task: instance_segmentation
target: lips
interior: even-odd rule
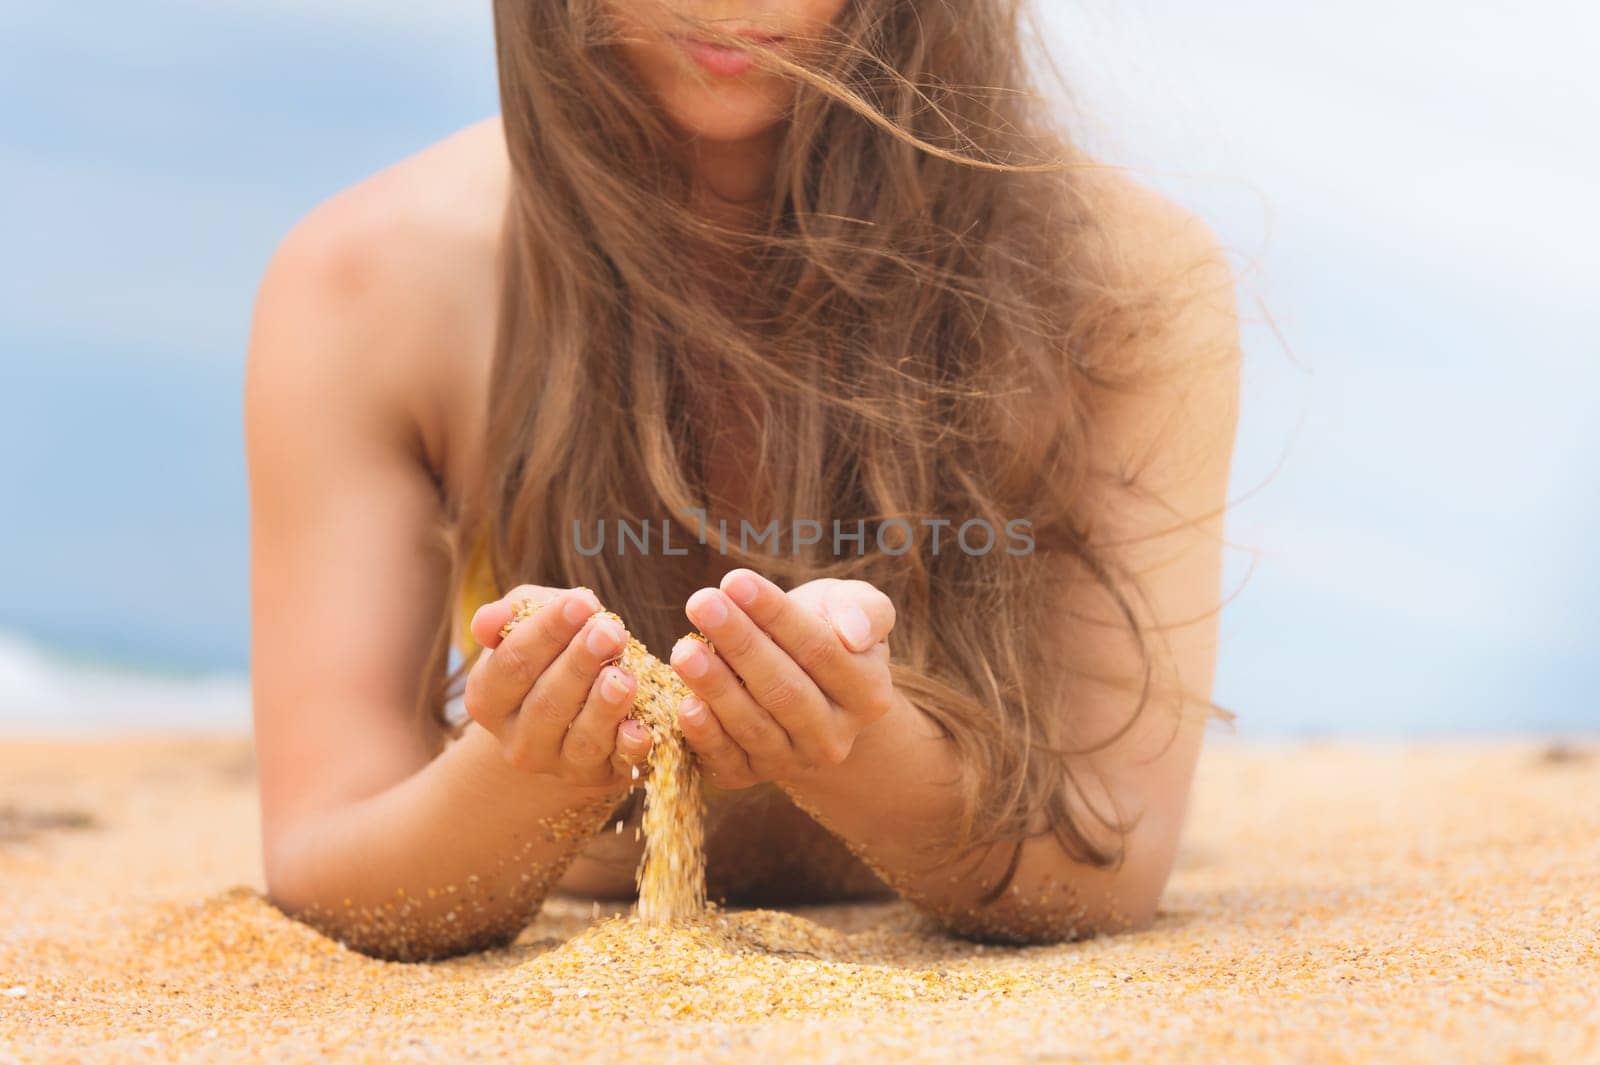
[[[733,77],[744,73],[753,67],[754,59],[749,52],[737,47],[728,47],[693,38],[679,38],[679,42],[691,60],[707,72],[716,76]],[[785,36],[751,28],[740,28],[728,31],[735,35],[768,46],[781,43]]]

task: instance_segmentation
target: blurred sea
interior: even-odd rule
[[[79,736],[156,733],[240,733],[251,728],[249,674],[228,668],[160,669],[141,666],[120,655],[65,654],[13,633],[0,632],[0,739],[23,736]],[[1214,722],[1209,731],[1214,738],[1265,739],[1317,739],[1329,737],[1389,739],[1434,739],[1504,735],[1593,736],[1596,732],[1596,710],[1582,703],[1528,701],[1502,707],[1498,713],[1455,716],[1420,713],[1376,692],[1373,701],[1353,704],[1344,718],[1332,723],[1289,702],[1264,712],[1256,705],[1232,703],[1242,716],[1232,727]],[[1226,684],[1219,685],[1218,699],[1229,706]],[[459,715],[459,704],[447,710]]]
[[[117,732],[171,731],[238,732],[251,726],[248,676],[230,671],[162,672],[139,669],[111,661],[62,655],[48,651],[13,634],[0,633],[0,733],[7,735],[78,735]]]

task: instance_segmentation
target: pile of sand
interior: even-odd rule
[[[1148,931],[1051,947],[992,949],[943,937],[899,904],[709,914],[686,924],[656,927],[570,900],[553,903],[512,948],[438,964],[383,963],[352,952],[278,913],[259,894],[256,813],[247,744],[239,740],[0,744],[0,1060],[305,1058],[331,1051],[385,1061],[515,1054],[537,1060],[677,1056],[710,1061],[823,1058],[1093,1060],[1600,1060],[1600,757],[1527,745],[1215,747],[1204,758],[1184,853],[1158,923]]]

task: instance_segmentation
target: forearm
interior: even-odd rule
[[[549,776],[526,773],[506,763],[496,739],[474,723],[458,740],[415,774],[370,798],[303,818],[272,841],[268,854],[268,884],[273,900],[285,910],[364,952],[400,959],[438,957],[508,942],[531,918],[584,841],[598,829],[627,792],[619,787],[581,788]]]
[[[849,757],[838,765],[811,772],[782,785],[794,801],[832,831],[904,897],[954,931],[981,938],[1017,941],[1056,941],[1142,923],[1150,918],[1164,873],[1159,854],[1143,835],[1129,836],[1129,860],[1113,871],[1074,860],[1049,833],[1022,841],[1020,853],[1009,843],[953,861],[950,849],[961,812],[962,783],[966,772],[952,743],[932,720],[900,696],[893,711],[861,733]],[[1006,890],[988,899],[1016,859]]]

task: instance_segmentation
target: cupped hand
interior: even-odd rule
[[[603,616],[601,603],[591,590],[522,585],[475,611],[470,627],[475,640],[490,650],[475,662],[467,678],[463,702],[470,717],[499,740],[508,762],[527,772],[549,775],[582,787],[630,786],[635,767],[646,760],[651,744],[648,732],[638,721],[627,717],[636,692],[636,680],[614,660],[624,650],[629,634],[615,619]],[[542,605],[501,634],[520,600],[526,599]]]
[[[890,711],[895,701],[886,639],[896,620],[890,599],[868,582],[820,578],[786,592],[753,570],[731,570],[716,588],[701,588],[687,601],[686,614],[715,649],[687,636],[674,646],[670,663],[692,692],[678,708],[678,721],[710,782],[722,788],[740,788],[764,781],[786,782],[844,763],[861,732]]]

